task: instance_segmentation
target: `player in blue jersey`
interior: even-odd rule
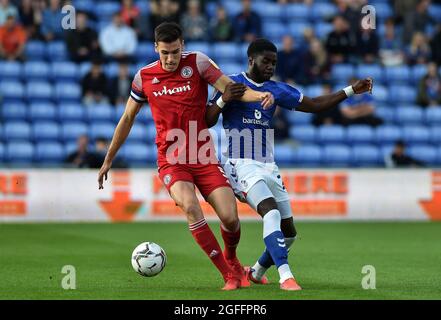
[[[265,39],[257,39],[248,46],[248,71],[230,76],[236,83],[229,84],[224,93],[215,92],[207,108],[206,121],[209,127],[216,124],[221,112],[223,116],[223,125],[228,141],[227,160],[224,164],[224,169],[230,180],[239,199],[246,202],[263,217],[263,236],[266,249],[254,266],[248,269],[248,276],[253,282],[263,284],[269,282],[264,274],[268,268],[275,264],[279,273],[281,290],[301,290],[294,277],[288,264],[288,250],[294,242],[297,233],[293,221],[289,198],[273,156],[273,132],[271,126],[271,120],[277,106],[287,109],[311,113],[317,113],[334,107],[350,96],[372,91],[372,79],[369,78],[357,81],[351,86],[332,94],[311,98],[305,96],[297,89],[287,84],[270,80],[274,73],[277,61],[277,48],[273,43]],[[266,109],[261,107],[259,103],[245,103],[238,101],[247,86],[258,91],[269,91],[275,96],[275,104]]]

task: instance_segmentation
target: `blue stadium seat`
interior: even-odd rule
[[[71,62],[54,62],[51,66],[51,76],[53,80],[57,82],[60,81],[77,81],[79,78],[79,71],[78,67],[75,63]]]
[[[431,145],[424,144],[426,145],[415,145],[410,147],[409,150],[409,155],[414,158],[420,160],[429,165],[432,165],[437,163],[438,154],[437,153],[437,149]]]
[[[31,129],[30,125],[26,122],[22,121],[12,121],[14,122],[9,122],[4,124],[4,138],[6,141],[15,140],[29,140],[31,137]]]
[[[309,97],[316,97],[322,95],[323,91],[323,89],[322,85],[311,85],[307,87],[306,88],[304,92],[306,93],[304,94],[308,96]]]
[[[345,128],[344,128],[340,126],[333,125],[331,126],[321,126],[318,130],[318,140],[322,143],[326,144],[327,143],[341,143],[345,141],[346,139],[346,135]]]
[[[321,21],[325,21],[332,17],[337,13],[337,9],[336,6],[330,3],[314,3],[311,7],[311,13],[310,11],[311,16],[314,20],[318,22]]]
[[[393,143],[397,141],[398,140],[402,139],[402,131],[400,127],[391,125],[384,125],[377,127],[375,130],[375,138],[377,142],[377,143],[381,144],[388,143]]]
[[[222,5],[225,9],[228,15],[233,18],[234,17],[242,11],[242,4],[239,2],[235,0],[230,0],[222,2]]]
[[[79,69],[79,77],[82,78],[90,71],[91,67],[91,63],[89,62],[84,62],[80,64]]]
[[[137,0],[135,4],[139,9],[141,13],[141,15],[146,16],[150,11],[150,3],[147,2],[143,0]]]
[[[349,166],[351,158],[351,153],[350,149],[347,145],[343,144],[331,144],[323,146],[323,162],[326,166],[333,167],[340,167]]]
[[[348,82],[349,79],[354,76],[354,67],[350,64],[336,64],[332,66],[331,74],[332,78],[332,79],[338,82]]]
[[[353,163],[357,166],[376,166],[382,163],[383,161],[380,151],[376,146],[372,145],[354,145],[352,149],[352,159]]]
[[[17,120],[26,120],[28,114],[26,105],[22,103],[18,102],[16,103],[8,103],[7,105],[3,105],[0,109],[2,119],[6,122]]]
[[[418,124],[422,123],[424,119],[423,116],[423,112],[421,108],[415,107],[400,107],[396,109],[396,122],[399,124]]]
[[[70,121],[84,121],[86,120],[85,109],[82,104],[76,103],[63,103],[59,105],[58,105],[57,109],[58,113],[58,117],[59,121],[63,122],[65,121],[69,122]]]
[[[150,141],[154,142],[156,138],[156,128],[154,124],[152,123],[147,125],[147,140]]]
[[[441,5],[439,4],[430,4],[428,8],[428,12],[431,18],[438,22],[439,23],[441,23]]]
[[[138,44],[138,45],[135,53],[137,61],[143,61],[145,66],[150,61],[157,55],[155,51],[153,43],[147,42],[142,42]]]
[[[99,137],[103,137],[107,139],[111,139],[115,128],[115,124],[112,122],[101,122],[99,123],[92,123],[89,128],[89,137],[93,140],[94,140]]]
[[[120,11],[121,7],[120,3],[119,2],[107,1],[102,1],[95,3],[94,10],[95,8],[95,15],[101,19],[106,21],[111,19],[112,15]]]
[[[441,127],[438,126],[434,126],[430,128],[430,141],[435,144],[441,144]]]
[[[29,107],[29,119],[33,121],[44,120],[56,120],[57,116],[57,110],[55,106],[51,103],[46,102],[44,103],[31,103]]]
[[[411,79],[411,75],[410,68],[406,65],[403,66],[399,66],[387,67],[385,69],[386,81],[387,79],[388,83],[395,84],[405,84],[409,83]]]
[[[0,163],[3,163],[5,158],[5,149],[3,144],[1,142],[0,145]]]
[[[311,17],[311,9],[308,5],[302,4],[289,4],[281,7],[283,11],[285,16],[285,20],[290,21],[294,20],[297,21],[309,21]]]
[[[239,73],[244,70],[243,66],[241,64],[237,63],[222,63],[222,65],[219,65],[220,68],[224,74],[230,75]]]
[[[285,165],[292,164],[294,161],[294,150],[292,146],[291,145],[283,144],[276,144],[274,148],[274,156],[276,163],[280,164],[281,165]]]
[[[301,145],[295,149],[294,150],[294,159],[297,166],[304,167],[313,166],[317,166],[321,165],[322,159],[322,150],[319,146],[315,145]]]
[[[28,82],[27,86],[26,87],[26,96],[29,102],[38,102],[52,100],[54,96],[54,92],[53,88],[51,84],[47,82],[38,81],[34,81],[32,82]]]
[[[375,106],[375,115],[376,115],[382,119],[385,123],[394,123],[396,119],[395,116],[395,110],[393,107],[386,105]]]
[[[201,52],[205,54],[210,57],[211,57],[212,52],[211,51],[211,47],[209,43],[210,42],[190,42],[185,45],[186,50],[191,51]]]
[[[23,74],[24,78],[28,81],[33,80],[40,80],[44,81],[50,78],[50,70],[49,66],[46,62],[42,61],[34,61],[32,62],[26,62],[24,65],[23,70]]]
[[[54,41],[48,43],[46,49],[47,47],[47,52],[46,54],[50,61],[68,61],[69,59],[67,52],[66,44],[62,41]]]
[[[79,136],[83,135],[88,134],[88,126],[83,122],[77,121],[74,121],[70,122],[66,122],[62,124],[61,131],[61,138],[65,141],[69,141],[76,140]]]
[[[80,85],[74,82],[67,82],[63,83],[57,83],[55,86],[55,95],[58,102],[80,102],[82,97],[82,90]]]
[[[252,6],[253,10],[255,10],[261,17],[263,21],[279,21],[283,20],[284,16],[283,7],[276,3],[266,2],[255,2]]]
[[[128,138],[127,136],[127,141],[134,142],[147,142],[147,129],[145,125],[140,123],[135,123],[132,128],[130,132]]]
[[[106,122],[113,121],[115,117],[115,110],[113,106],[106,104],[99,104],[101,105],[96,105],[85,107],[86,109],[86,114],[87,120],[91,123]]]
[[[417,64],[411,68],[411,79],[413,83],[414,84],[418,84],[421,78],[427,74],[427,65],[421,64]]]
[[[363,143],[370,143],[374,141],[374,131],[371,126],[363,125],[354,125],[347,128],[347,132],[346,137],[347,135],[347,142],[354,144]]]
[[[374,79],[376,84],[380,83],[384,83],[386,78],[384,74],[384,70],[383,69],[380,65],[376,64],[361,64],[356,68],[355,75],[358,78],[365,78],[370,77]],[[375,84],[374,87],[375,89]]]
[[[30,61],[40,61],[45,60],[46,56],[46,46],[44,42],[40,41],[28,41],[30,42],[26,43],[25,50],[25,55],[27,60]]]
[[[312,27],[309,23],[300,21],[297,21],[289,23],[288,27],[289,33],[292,36],[297,39],[303,39],[304,31]],[[283,33],[286,34],[287,34],[287,32],[286,27]]]
[[[388,18],[393,16],[393,10],[389,3],[380,3],[380,2],[375,5],[376,14],[378,18],[379,19],[383,21]]]
[[[389,94],[389,101],[392,103],[411,103],[415,102],[417,94],[416,89],[415,87],[403,85],[393,85],[389,87],[389,92],[392,94]]]
[[[433,125],[438,124],[436,125],[441,125],[441,106],[436,106],[438,107],[430,107],[425,110],[425,120],[427,124]]]
[[[262,28],[263,36],[269,39],[272,39],[272,41],[280,41],[284,35],[288,34],[286,26],[283,23],[279,22],[264,22]],[[291,27],[289,32],[293,35],[291,32]]]
[[[312,119],[312,115],[311,113],[299,112],[292,111],[286,113],[286,118],[289,124],[294,125],[299,125],[310,124]]]
[[[372,94],[376,102],[385,103],[389,102],[389,92],[386,87],[379,85],[374,85],[372,92]]]
[[[212,53],[214,57],[215,60],[220,64],[222,59],[223,60],[227,60],[227,62],[231,62],[231,60],[236,60],[236,59],[239,54],[239,46],[235,43],[215,43],[212,47]]]
[[[306,143],[315,142],[316,138],[316,130],[314,126],[310,125],[298,125],[294,126],[291,126],[289,130],[289,137],[300,142]]]
[[[12,61],[0,61],[0,80],[14,80],[16,81],[21,79],[22,77],[22,64],[18,62]]]
[[[92,0],[75,0],[73,3],[76,9],[76,10],[83,11],[90,13],[93,13],[95,5],[95,2]]]
[[[36,152],[35,159],[40,163],[44,163],[48,164],[59,163],[63,161],[65,157],[65,150],[61,144],[57,142],[39,142],[36,146]]]
[[[123,146],[122,151],[122,155],[130,164],[137,165],[145,166],[156,161],[157,157],[157,154],[154,146],[149,145],[142,143],[128,142]]]
[[[16,102],[21,102],[25,95],[25,89],[21,82],[17,81],[3,81],[1,82],[0,83],[0,91],[2,96],[3,102],[4,103],[13,101]]]
[[[5,160],[13,164],[18,164],[16,163],[24,164],[28,164],[32,163],[34,156],[34,148],[33,143],[20,141],[21,142],[10,142],[6,145],[5,154]]]
[[[404,126],[403,129],[403,139],[407,142],[411,144],[414,143],[425,143],[429,142],[430,138],[430,129],[423,126],[412,125],[408,125],[410,126]]]
[[[59,140],[61,135],[60,132],[61,131],[59,125],[55,122],[46,121],[42,121],[40,122],[35,122],[32,129],[33,133],[33,137],[34,141],[39,142],[45,140],[50,140],[55,141]]]
[[[314,25],[314,32],[317,37],[321,40],[325,40],[333,29],[333,25],[329,23],[319,22],[318,23]]]

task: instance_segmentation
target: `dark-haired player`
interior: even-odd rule
[[[280,277],[280,288],[286,290],[301,290],[290,269],[287,257],[289,248],[294,242],[296,235],[288,194],[284,186],[277,166],[274,161],[273,150],[273,134],[271,126],[271,119],[277,106],[291,110],[313,113],[328,110],[352,95],[372,90],[372,79],[358,80],[354,85],[332,94],[311,98],[305,96],[295,88],[287,84],[270,80],[274,73],[277,60],[277,49],[273,43],[265,39],[257,39],[248,46],[248,71],[230,76],[236,83],[227,88],[224,93],[215,93],[207,110],[206,120],[209,127],[215,125],[221,112],[223,116],[223,125],[227,132],[228,144],[227,158],[224,167],[237,196],[246,202],[263,217],[263,236],[266,249],[253,267],[247,270],[249,278],[254,282],[264,284],[268,282],[264,274],[271,265],[276,264]],[[271,91],[275,98],[275,103],[268,108],[257,103],[238,101],[247,86],[257,91]],[[247,136],[249,141],[245,142]]]
[[[225,280],[224,290],[232,290],[249,284],[247,277],[236,255],[236,248],[240,238],[240,227],[234,195],[229,182],[215,156],[209,150],[214,150],[205,120],[206,103],[209,83],[222,93],[232,80],[223,74],[215,64],[205,55],[199,52],[183,52],[182,30],[178,24],[166,22],[155,28],[155,49],[159,56],[158,60],[140,69],[133,79],[131,95],[128,100],[125,111],[117,126],[109,149],[99,174],[98,181],[101,188],[117,152],[125,140],[143,103],[149,102],[157,131],[156,142],[158,153],[158,167],[159,175],[174,201],[185,213],[193,237],[218,269]],[[195,185],[215,210],[221,221],[221,232],[226,247],[223,253],[214,235],[206,222],[195,191]],[[271,93],[246,89],[241,99],[245,101],[256,101],[265,106],[271,105],[274,101]]]

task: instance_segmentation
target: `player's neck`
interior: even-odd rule
[[[252,72],[253,71],[248,70],[246,73],[246,75],[249,79],[258,84],[263,84],[265,81],[259,77],[259,76]]]

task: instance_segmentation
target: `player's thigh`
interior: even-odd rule
[[[194,184],[188,181],[176,181],[170,188],[170,194],[172,198],[179,207],[186,213],[188,222],[192,223],[196,222],[200,220],[204,217],[197,196],[196,196]]]
[[[238,221],[238,217],[236,199],[233,192],[232,188],[224,186],[225,187],[220,187],[211,192],[207,198],[207,200],[213,208],[221,221],[228,229],[232,229],[236,226]]]
[[[261,215],[263,215],[267,213],[268,212],[258,212],[261,211],[261,204],[267,200],[269,199],[273,199],[273,195],[270,189],[267,185],[264,179],[261,179],[254,183],[248,191],[246,195],[246,200],[249,205],[256,211]],[[269,202],[273,202],[271,201],[266,201]]]

